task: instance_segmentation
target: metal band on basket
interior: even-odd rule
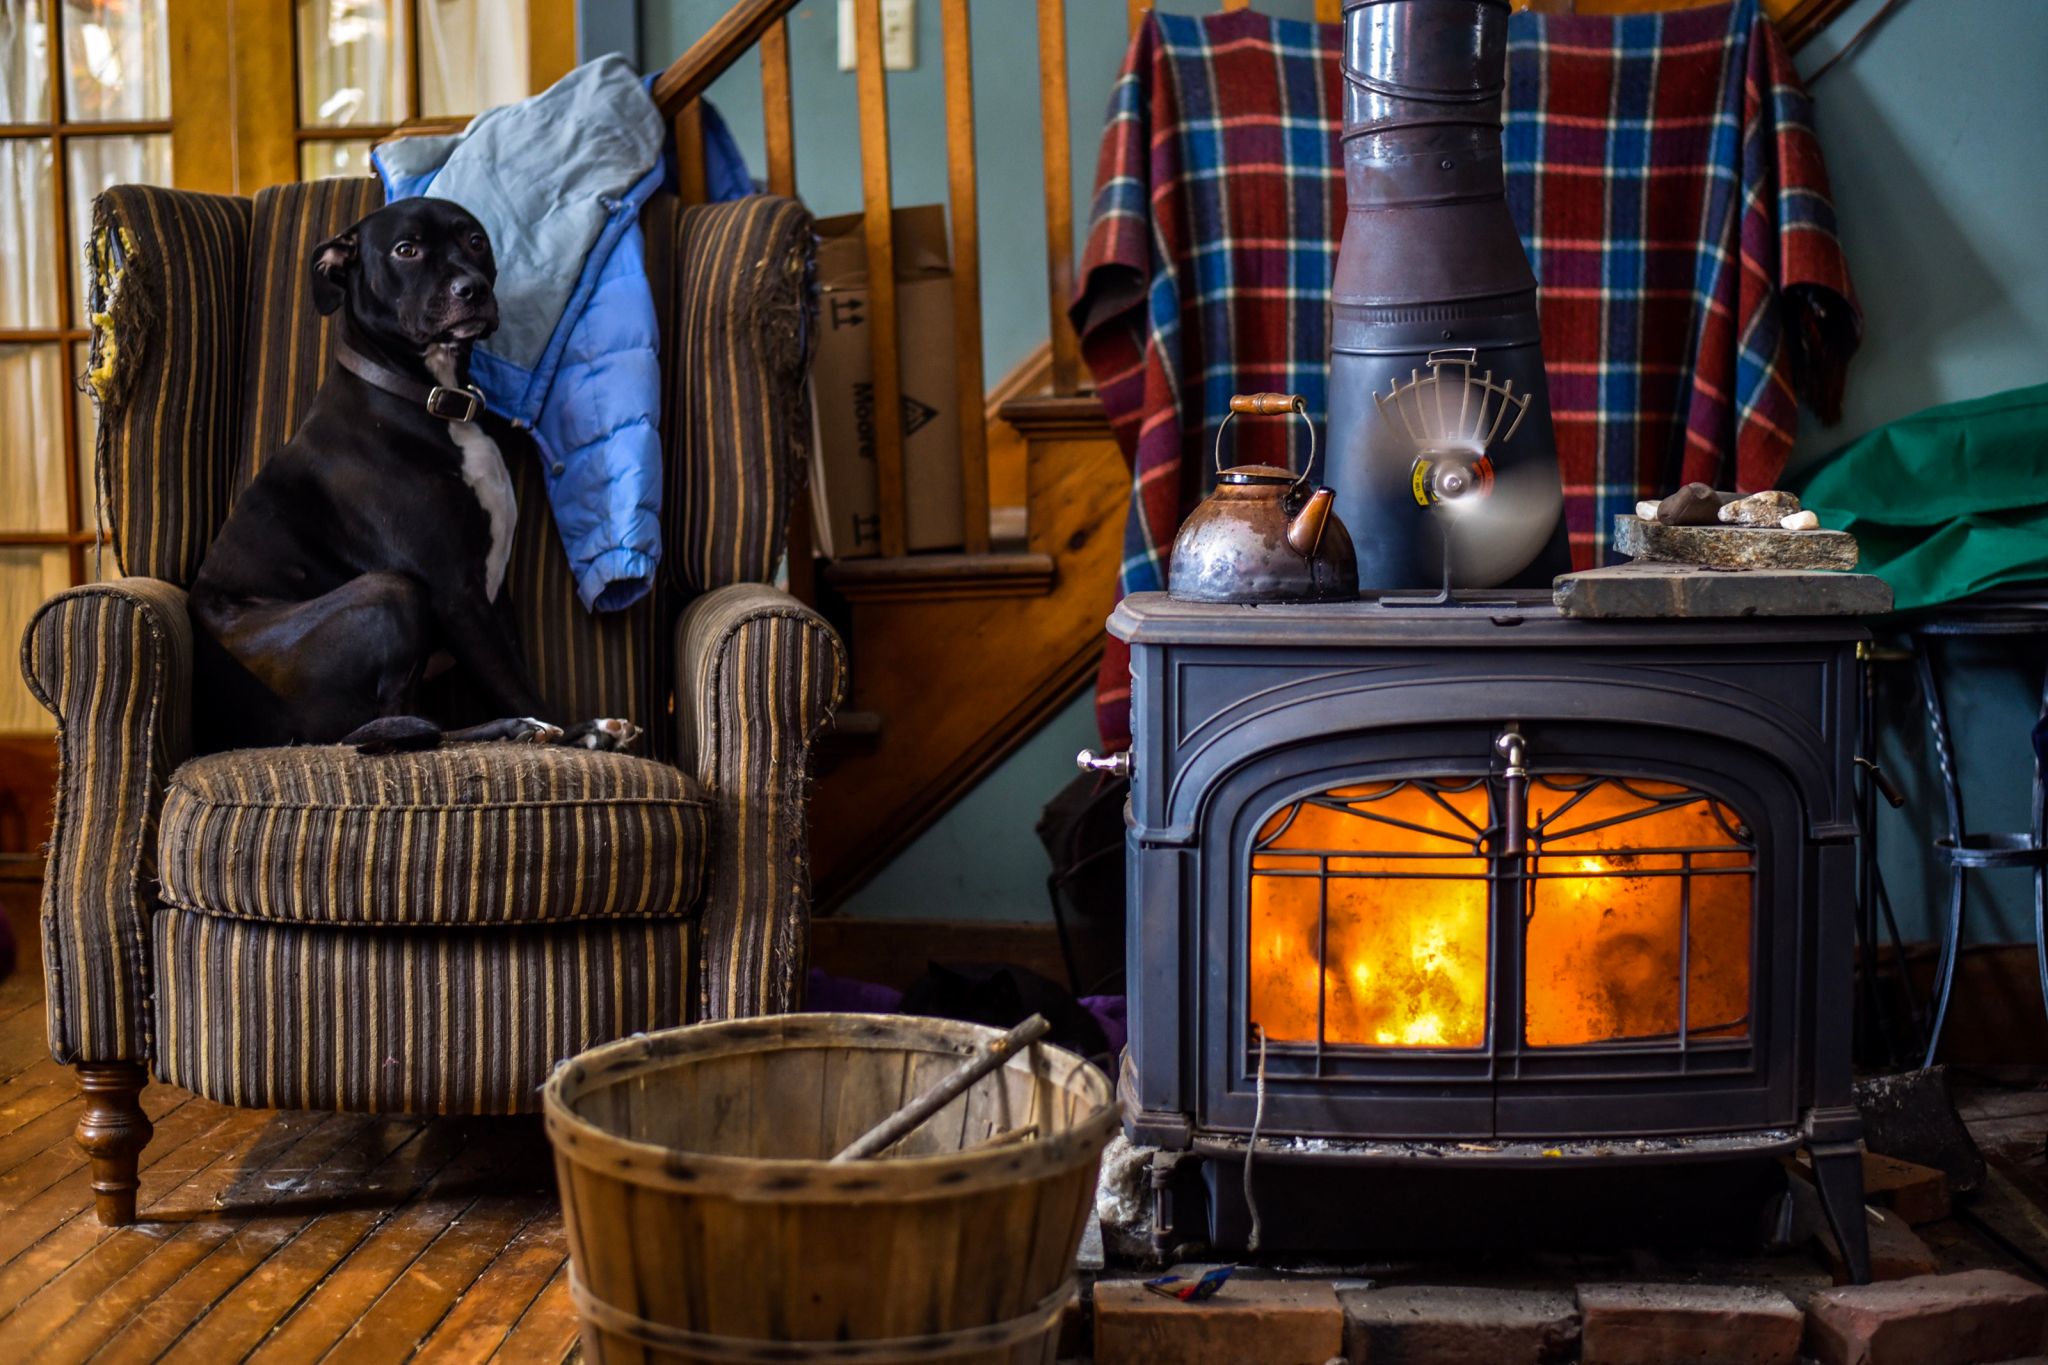
[[[712,1334],[647,1320],[594,1297],[584,1286],[572,1262],[569,1271],[570,1296],[579,1316],[591,1327],[653,1349],[680,1352],[737,1365],[773,1365],[780,1362],[819,1361],[877,1362],[944,1358],[966,1352],[996,1350],[1041,1337],[1054,1326],[1078,1286],[1077,1277],[1069,1276],[1045,1299],[1023,1315],[995,1323],[913,1336],[856,1340],[773,1340]]]

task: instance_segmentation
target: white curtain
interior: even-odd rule
[[[525,97],[529,91],[529,32],[526,0],[416,0],[419,6],[422,113],[431,116],[447,115],[466,116]]]
[[[410,10],[404,0],[298,0],[296,22],[301,100],[300,123],[306,126],[395,124],[409,117],[407,47],[401,40]]]
[[[170,111],[167,24],[164,0],[62,0],[65,55],[65,105],[67,118],[76,121],[108,121],[169,118]]]

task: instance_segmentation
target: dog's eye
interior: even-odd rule
[[[469,246],[472,251],[482,252],[488,248],[488,242],[482,234],[474,234],[469,240]]]
[[[418,245],[410,240],[402,240],[393,246],[392,255],[405,259],[412,259],[418,257],[420,253]]]

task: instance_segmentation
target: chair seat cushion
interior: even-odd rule
[[[691,779],[675,768],[645,759],[569,748],[499,743],[452,746],[419,753],[367,756],[337,745],[230,751],[193,759],[172,773],[163,809],[158,844],[162,899],[168,904],[221,916],[290,923],[469,926],[684,917],[694,909],[702,874],[707,808]]]

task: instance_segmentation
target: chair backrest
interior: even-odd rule
[[[770,579],[781,556],[790,499],[800,482],[808,425],[803,380],[808,361],[810,224],[800,205],[770,197],[686,209],[659,195],[642,215],[661,342],[664,566],[654,591],[627,610],[592,614],[578,600],[531,446],[506,451],[521,508],[508,577],[525,651],[543,695],[563,719],[622,714],[642,724],[658,757],[672,754],[674,617],[692,596],[716,586]],[[127,571],[188,583],[233,498],[297,428],[332,363],[333,322],[313,309],[307,271],[313,248],[375,209],[383,200],[375,180],[333,179],[275,187],[256,195],[248,231],[240,331],[237,382],[217,425],[226,437],[212,459],[152,438],[145,404],[129,403],[103,426],[101,479]],[[103,217],[135,239],[154,223],[182,219],[204,204],[241,202],[125,186],[108,194]],[[226,494],[195,507],[179,502],[201,463]],[[171,393],[203,387],[174,377],[181,363],[166,346]],[[155,533],[169,504],[179,504],[177,536]],[[153,253],[136,240],[127,255],[149,275]],[[166,296],[160,309],[175,313],[192,293],[182,289]],[[177,336],[179,318],[161,319],[162,338]]]

